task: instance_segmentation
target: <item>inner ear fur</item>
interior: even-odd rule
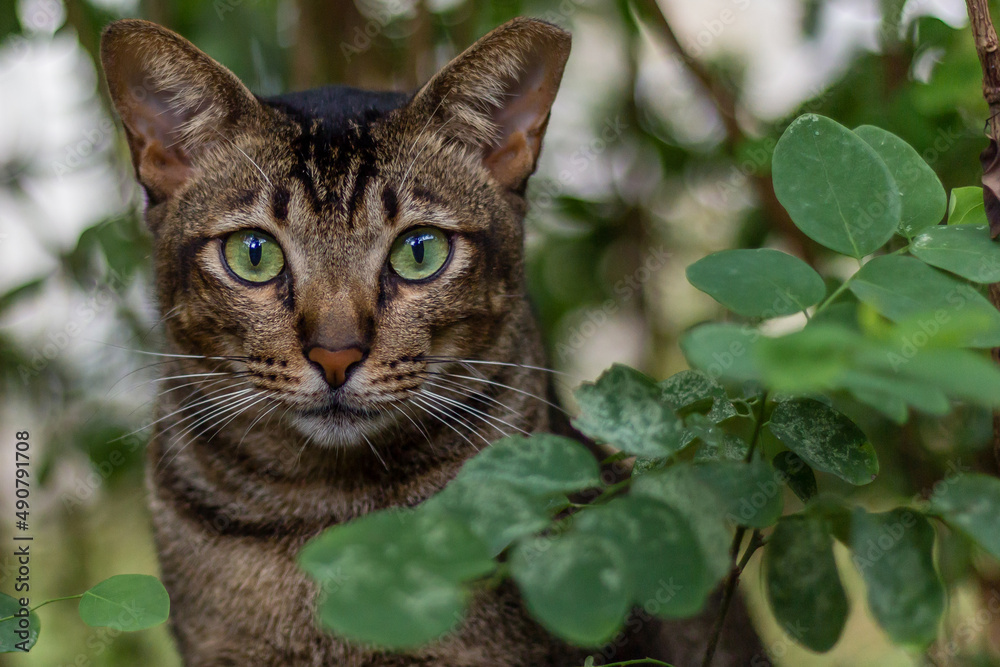
[[[535,170],[551,107],[556,95],[570,50],[570,33],[556,26],[539,20],[517,18],[495,29],[450,62],[417,93],[412,104],[421,113],[438,123],[438,130],[450,138],[463,142],[481,151],[483,164],[498,181],[509,190],[522,193],[528,178]]]
[[[198,157],[208,151],[245,117],[258,111],[261,107],[252,94],[234,74],[175,33],[151,22],[135,19],[126,19],[111,23],[103,32],[101,42],[101,59],[112,101],[123,122],[137,178],[146,189],[152,204],[169,197],[188,181]]]

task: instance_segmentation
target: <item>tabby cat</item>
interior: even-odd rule
[[[253,95],[234,75],[175,33],[141,19],[114,22],[103,33],[101,56],[112,99],[123,122],[136,175],[147,195],[146,219],[154,240],[155,286],[166,332],[165,368],[148,463],[152,513],[163,578],[171,597],[173,630],[186,666],[582,665],[586,653],[552,638],[526,614],[512,585],[480,594],[464,624],[442,641],[408,654],[392,654],[340,641],[314,623],[314,587],[294,564],[301,545],[326,527],[387,506],[414,506],[441,489],[470,455],[505,431],[562,429],[550,416],[543,350],[525,293],[522,241],[526,182],[533,171],[570,46],[569,33],[541,21],[517,19],[491,32],[445,67],[414,95],[330,87],[265,99]],[[674,625],[642,620],[613,651],[616,661],[646,653],[689,665],[705,644],[706,619]],[[746,664],[757,643],[737,638],[724,643],[716,664]],[[730,625],[746,624],[741,608]]]

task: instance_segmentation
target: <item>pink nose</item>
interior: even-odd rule
[[[364,354],[361,349],[354,347],[331,351],[318,346],[310,349],[307,355],[308,359],[318,364],[323,368],[327,381],[332,388],[337,388],[344,384],[348,367],[364,359]]]

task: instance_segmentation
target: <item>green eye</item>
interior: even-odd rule
[[[401,234],[394,242],[389,257],[389,262],[393,270],[402,278],[413,281],[427,278],[438,272],[448,259],[450,248],[449,240],[442,230],[431,227],[420,227]]]
[[[239,277],[252,283],[262,283],[270,280],[280,273],[284,266],[284,256],[280,247],[273,237],[258,230],[244,230],[233,233],[225,239],[224,255],[229,268]]]

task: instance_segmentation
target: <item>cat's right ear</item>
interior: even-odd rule
[[[126,19],[111,23],[103,32],[101,42],[101,59],[112,100],[123,122],[137,178],[147,191],[151,203],[157,203],[171,196],[188,180],[198,157],[216,145],[242,119],[259,110],[259,102],[234,74],[175,33],[149,21]]]
[[[517,18],[495,29],[449,63],[416,94],[410,106],[422,117],[427,118],[424,127],[443,134],[478,151],[486,168],[501,185],[514,192],[523,192],[528,178],[534,172],[549,116],[570,50],[570,34],[557,26],[538,20]]]

